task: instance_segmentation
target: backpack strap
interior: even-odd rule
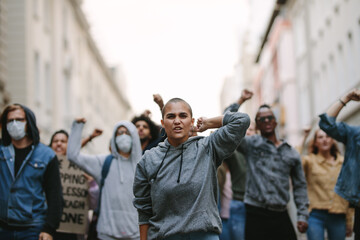
[[[99,216],[100,210],[101,201],[102,191],[106,177],[107,177],[110,167],[110,166],[112,162],[113,157],[111,154],[107,156],[102,167],[101,176],[100,188],[99,193],[99,197],[97,207],[95,211],[95,213],[98,217]]]
[[[107,156],[104,163],[102,167],[101,178],[100,187],[102,188],[104,184],[106,178],[108,174],[110,167],[113,157],[111,154]]]

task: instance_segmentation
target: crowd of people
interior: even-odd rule
[[[320,115],[319,126],[314,128],[313,136],[308,145],[308,151],[305,155],[276,134],[277,119],[270,105],[260,105],[252,122],[247,114],[238,111],[241,105],[252,98],[253,93],[245,88],[237,101],[225,109],[223,115],[210,118],[202,117],[195,120],[189,103],[179,98],[173,98],[165,103],[159,94],[153,94],[154,102],[159,106],[162,118],[161,125],[155,124],[147,111],[129,121],[123,120],[116,123],[112,131],[108,153],[91,155],[82,153],[81,149],[104,131],[96,128],[88,137],[82,137],[86,118],[74,119],[69,135],[64,129],[54,132],[48,145],[42,144],[34,113],[27,107],[20,104],[13,104],[6,107],[1,115],[0,172],[0,240],[116,240],[149,240],[154,239],[177,240],[288,240],[297,239],[297,232],[306,234],[308,240],[320,240],[326,237],[330,240],[343,240],[354,233],[356,240],[360,239],[360,126],[352,126],[335,120],[339,113],[351,101],[360,101],[360,91],[355,88],[333,103],[327,111]],[[297,210],[297,220],[294,224],[289,215],[289,203],[292,196]],[[207,136],[197,136],[208,129],[214,130]],[[344,144],[344,156],[339,149],[337,142]],[[71,224],[64,223],[70,219]]]

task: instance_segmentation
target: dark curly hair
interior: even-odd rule
[[[138,116],[135,116],[131,121],[135,126],[137,121],[145,121],[149,126],[150,132],[152,139],[153,140],[158,138],[159,136],[159,128],[149,117],[142,115]]]
[[[66,135],[67,138],[69,138],[69,136],[67,132],[64,130],[63,129],[56,131],[51,137],[50,144],[49,142],[49,146],[50,148],[53,142],[54,137],[58,134],[62,134]]]

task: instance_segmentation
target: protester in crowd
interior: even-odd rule
[[[54,151],[57,155],[60,158],[64,161],[67,161],[66,154],[69,134],[64,130],[62,129],[55,132],[51,137],[50,143],[49,145]],[[98,187],[95,180],[90,176],[82,172],[87,181],[87,185],[89,189],[89,207],[97,201],[98,195]],[[54,240],[71,240],[84,239],[85,234],[78,234],[65,232],[61,229],[55,233]],[[95,128],[89,136],[82,139],[82,148],[93,139],[101,135],[103,130]],[[64,196],[64,200],[68,197],[68,201],[72,200],[73,196]],[[60,168],[60,172],[64,172],[66,175],[66,170]],[[96,207],[96,202],[95,204]]]
[[[330,136],[336,140],[343,143],[346,147],[345,152],[344,162],[335,186],[335,192],[343,198],[349,201],[355,208],[355,219],[354,226],[355,240],[360,240],[360,208],[359,204],[360,196],[360,173],[360,125],[352,126],[349,125],[344,122],[336,122],[336,118],[342,109],[351,101],[360,101],[360,89],[353,89],[343,96],[333,104],[329,108],[326,113],[320,115],[320,120],[319,124],[320,128]]]
[[[297,209],[298,220],[297,227],[300,232],[304,233],[307,228],[308,208],[308,203],[306,183],[299,154],[284,140],[278,139],[275,132],[277,121],[271,108],[267,105],[261,105],[258,110],[255,120],[257,129],[259,130],[261,135],[246,136],[239,146],[241,151],[244,155],[247,162],[246,183],[244,200],[246,207],[245,239],[250,240],[266,239],[287,240],[296,239],[296,234],[286,208],[290,198],[290,184],[289,177],[291,180],[294,198]]]
[[[335,239],[344,240],[347,232],[350,237],[352,231],[353,211],[349,209],[349,203],[338,195],[334,193],[335,184],[343,162],[343,158],[340,153],[334,140],[323,131],[319,129],[315,132],[313,141],[310,145],[310,154],[306,156],[302,159],[308,190],[308,194],[310,202],[309,208],[310,214],[308,222],[309,226],[307,232],[308,240],[318,240],[325,239],[325,229],[329,239]]]
[[[220,197],[219,198],[219,210],[220,216],[222,223],[222,231],[219,237],[220,240],[226,240],[231,239],[230,237],[230,233],[231,231],[229,223],[230,215],[230,201],[231,203],[233,193],[232,192],[232,187],[230,171],[228,166],[225,162],[221,162],[223,163],[218,167],[217,172],[217,176],[218,180]]]
[[[227,113],[223,116],[212,118],[199,118],[194,131],[201,132],[213,128],[219,128],[207,137],[197,136],[189,138],[189,133],[194,123],[191,107],[188,103],[179,98],[173,98],[166,103],[162,110],[162,125],[167,134],[167,139],[156,147],[146,152],[137,166],[134,183],[134,204],[138,211],[139,216],[140,234],[141,240],[152,239],[163,239],[170,240],[183,238],[202,240],[218,239],[221,231],[221,222],[217,206],[217,198],[218,190],[216,174],[216,170],[223,160],[235,150],[238,142],[242,139],[249,125],[249,118],[246,114],[238,113]]]
[[[228,219],[223,220],[223,231],[219,238],[222,240],[245,240],[245,220],[246,214],[245,205],[243,201],[244,200],[246,177],[246,161],[243,153],[236,149],[232,155],[224,160],[230,172],[231,180],[232,200],[228,203],[230,204],[229,209],[230,210]],[[231,112],[237,112],[242,104],[253,96],[252,92],[246,89],[244,89],[241,94],[237,101],[226,108],[224,112],[230,111]],[[252,121],[249,127],[245,133],[249,136],[255,134],[255,125]],[[224,207],[224,203],[222,203],[220,207]],[[222,208],[221,211],[225,211]],[[225,190],[227,188],[222,188]],[[225,196],[229,195],[227,193]]]
[[[34,113],[28,108],[19,104],[14,104],[6,107],[1,116],[2,132],[2,143],[0,147],[0,233],[1,239],[38,240],[52,240],[55,232],[59,225],[62,212],[62,205],[63,203],[58,161],[54,151],[49,147],[41,143]]]
[[[164,105],[163,99],[162,98],[160,94],[153,94],[153,99],[155,103],[159,106],[160,110],[160,112],[162,112]]]
[[[151,112],[149,110],[145,110],[144,113],[139,116],[135,116],[131,121],[136,127],[137,128],[141,143],[141,145],[143,153],[147,150],[148,150],[156,146],[161,142],[165,140],[166,136],[165,132],[160,130],[160,127],[156,124],[150,119]],[[160,108],[160,112],[164,104],[163,103],[162,97],[158,94],[153,94],[154,100]]]
[[[141,146],[139,136],[136,128],[131,122],[125,121],[120,121],[115,125],[110,143],[111,147],[112,160],[108,174],[101,192],[101,196],[100,213],[97,225],[98,238],[103,240],[114,239],[139,239],[139,232],[137,226],[137,218],[136,209],[132,206],[133,194],[132,189],[136,164],[141,159]],[[74,121],[69,139],[67,154],[68,159],[76,164],[91,176],[100,184],[102,168],[107,155],[86,155],[80,153],[81,141],[81,134],[86,121],[83,117]]]
[[[131,122],[136,126],[140,138],[141,144],[141,146],[143,153],[147,150],[151,149],[153,147],[157,146],[158,143],[162,141],[162,138],[158,136],[160,135],[159,130],[156,124],[149,118],[143,115],[141,115],[133,118]]]
[[[302,137],[301,141],[299,145],[295,146],[295,148],[298,152],[301,155],[305,155],[309,153],[310,153],[308,144],[307,143],[308,136],[309,136],[311,131],[311,127],[306,127],[302,129]]]

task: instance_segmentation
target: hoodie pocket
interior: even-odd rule
[[[99,222],[102,226],[99,226],[101,232],[112,236],[118,238],[131,238],[138,237],[138,225],[137,214],[136,212],[122,211],[110,210],[112,211],[105,211],[104,212],[102,208],[100,215],[105,214],[101,218],[101,223]]]
[[[213,224],[212,224],[209,216],[206,210],[201,210],[203,211],[197,211],[190,215],[189,220],[189,226],[188,224],[189,230],[186,232],[201,231],[206,231],[212,228],[213,226]]]

